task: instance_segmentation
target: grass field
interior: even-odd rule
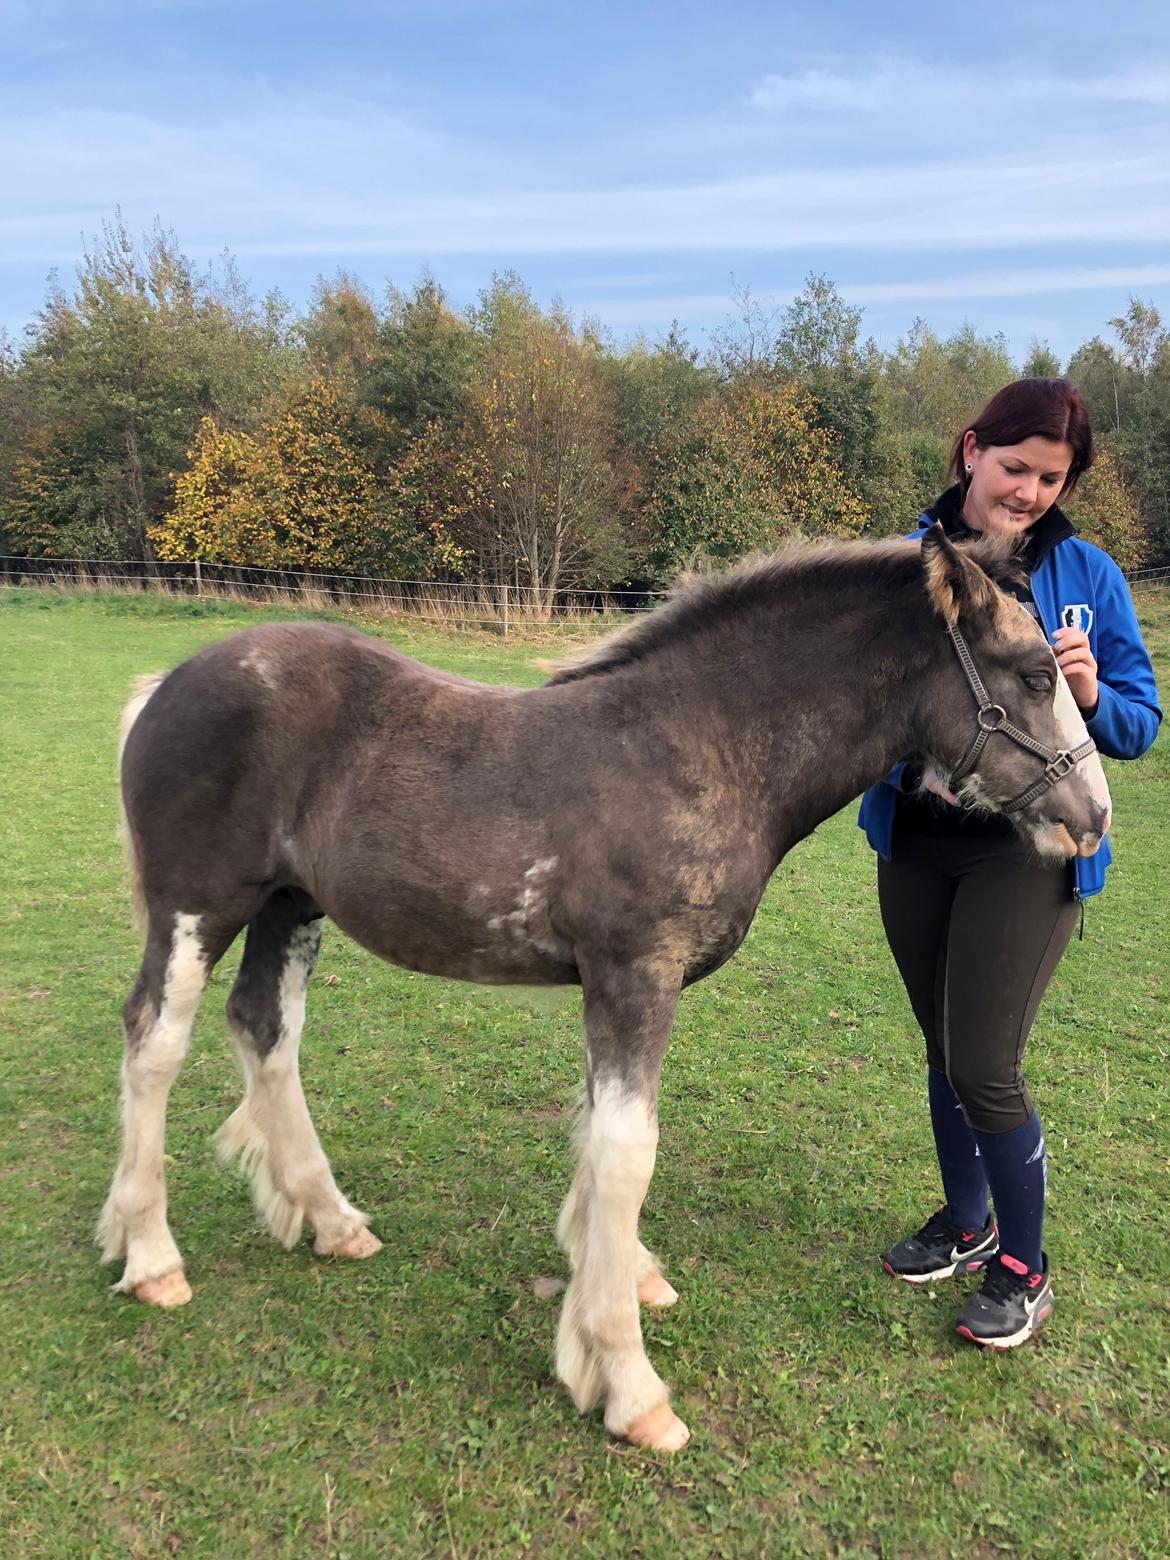
[[[1034,1032],[1028,1073],[1047,1128],[1053,1186],[1047,1237],[1058,1309],[1036,1344],[1000,1357],[963,1345],[951,1331],[964,1284],[924,1293],[886,1278],[875,1255],[936,1205],[919,1042],[879,930],[869,854],[848,813],[833,819],[782,864],[738,959],[684,996],[664,1075],[660,1156],[643,1230],[683,1297],[671,1312],[646,1318],[647,1347],[695,1435],[685,1453],[665,1458],[609,1442],[597,1416],[581,1420],[551,1377],[556,1308],[532,1284],[565,1272],[550,1231],[569,1177],[568,1112],[581,1072],[579,993],[554,1011],[392,970],[327,932],[303,1050],[306,1094],[339,1182],[386,1244],[375,1260],[355,1266],[282,1251],[259,1232],[245,1184],[215,1166],[209,1140],[240,1095],[223,1013],[236,955],[216,972],[170,1112],[170,1215],[196,1294],[187,1309],[163,1314],[110,1294],[90,1237],[117,1156],[118,1013],[138,955],[115,836],[114,727],[131,680],[262,614],[193,604],[0,592],[0,754],[5,884],[0,916],[0,1552],[9,1557],[563,1555],[1165,1556],[1170,1553],[1170,1122],[1165,883],[1170,844],[1170,739],[1138,765],[1110,765],[1118,864],[1058,975]],[[414,655],[487,681],[538,682],[544,646],[380,624],[378,631]],[[1164,691],[1170,684],[1170,600],[1142,604]]]

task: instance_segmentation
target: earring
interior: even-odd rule
[[[965,465],[965,470],[970,474],[973,470],[973,463],[967,462]]]

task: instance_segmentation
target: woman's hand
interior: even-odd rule
[[[1095,711],[1099,698],[1097,663],[1091,653],[1087,634],[1080,630],[1071,628],[1060,628],[1053,636],[1054,648],[1058,665],[1067,682],[1077,704],[1082,712]]]

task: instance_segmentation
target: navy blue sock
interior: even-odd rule
[[[1046,1161],[1043,1132],[1038,1118],[1034,1113],[1026,1123],[1005,1133],[975,1132],[989,1183],[998,1221],[1001,1252],[1025,1263],[1031,1272],[1039,1271],[1042,1265],[1042,1243],[1044,1208],[1047,1185]]]
[[[951,1219],[964,1229],[980,1230],[986,1222],[988,1211],[988,1182],[980,1156],[975,1134],[968,1124],[958,1099],[944,1072],[928,1069],[928,1091],[931,1119],[943,1188]]]

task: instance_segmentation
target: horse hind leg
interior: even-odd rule
[[[351,1205],[338,1189],[318,1140],[303,1093],[299,1073],[299,1044],[304,1022],[306,993],[319,950],[323,923],[296,893],[275,893],[249,925],[242,962],[226,1009],[245,1079],[245,1098],[217,1134],[217,1152],[224,1163],[236,1158],[251,1177],[256,1206],[268,1230],[288,1249],[299,1240],[305,1221],[313,1227],[317,1254],[362,1258],[375,1254],[381,1244],[367,1228],[367,1217]]]
[[[124,1274],[114,1288],[147,1302],[169,1307],[185,1303],[191,1296],[179,1251],[168,1226],[163,1155],[168,1094],[186,1055],[198,1004],[213,962],[201,939],[201,917],[177,912],[172,918],[152,916],[152,924],[167,928],[148,937],[141,973],[123,1009],[125,1041],[122,1074],[123,1150],[97,1230],[103,1263],[125,1258]]]

